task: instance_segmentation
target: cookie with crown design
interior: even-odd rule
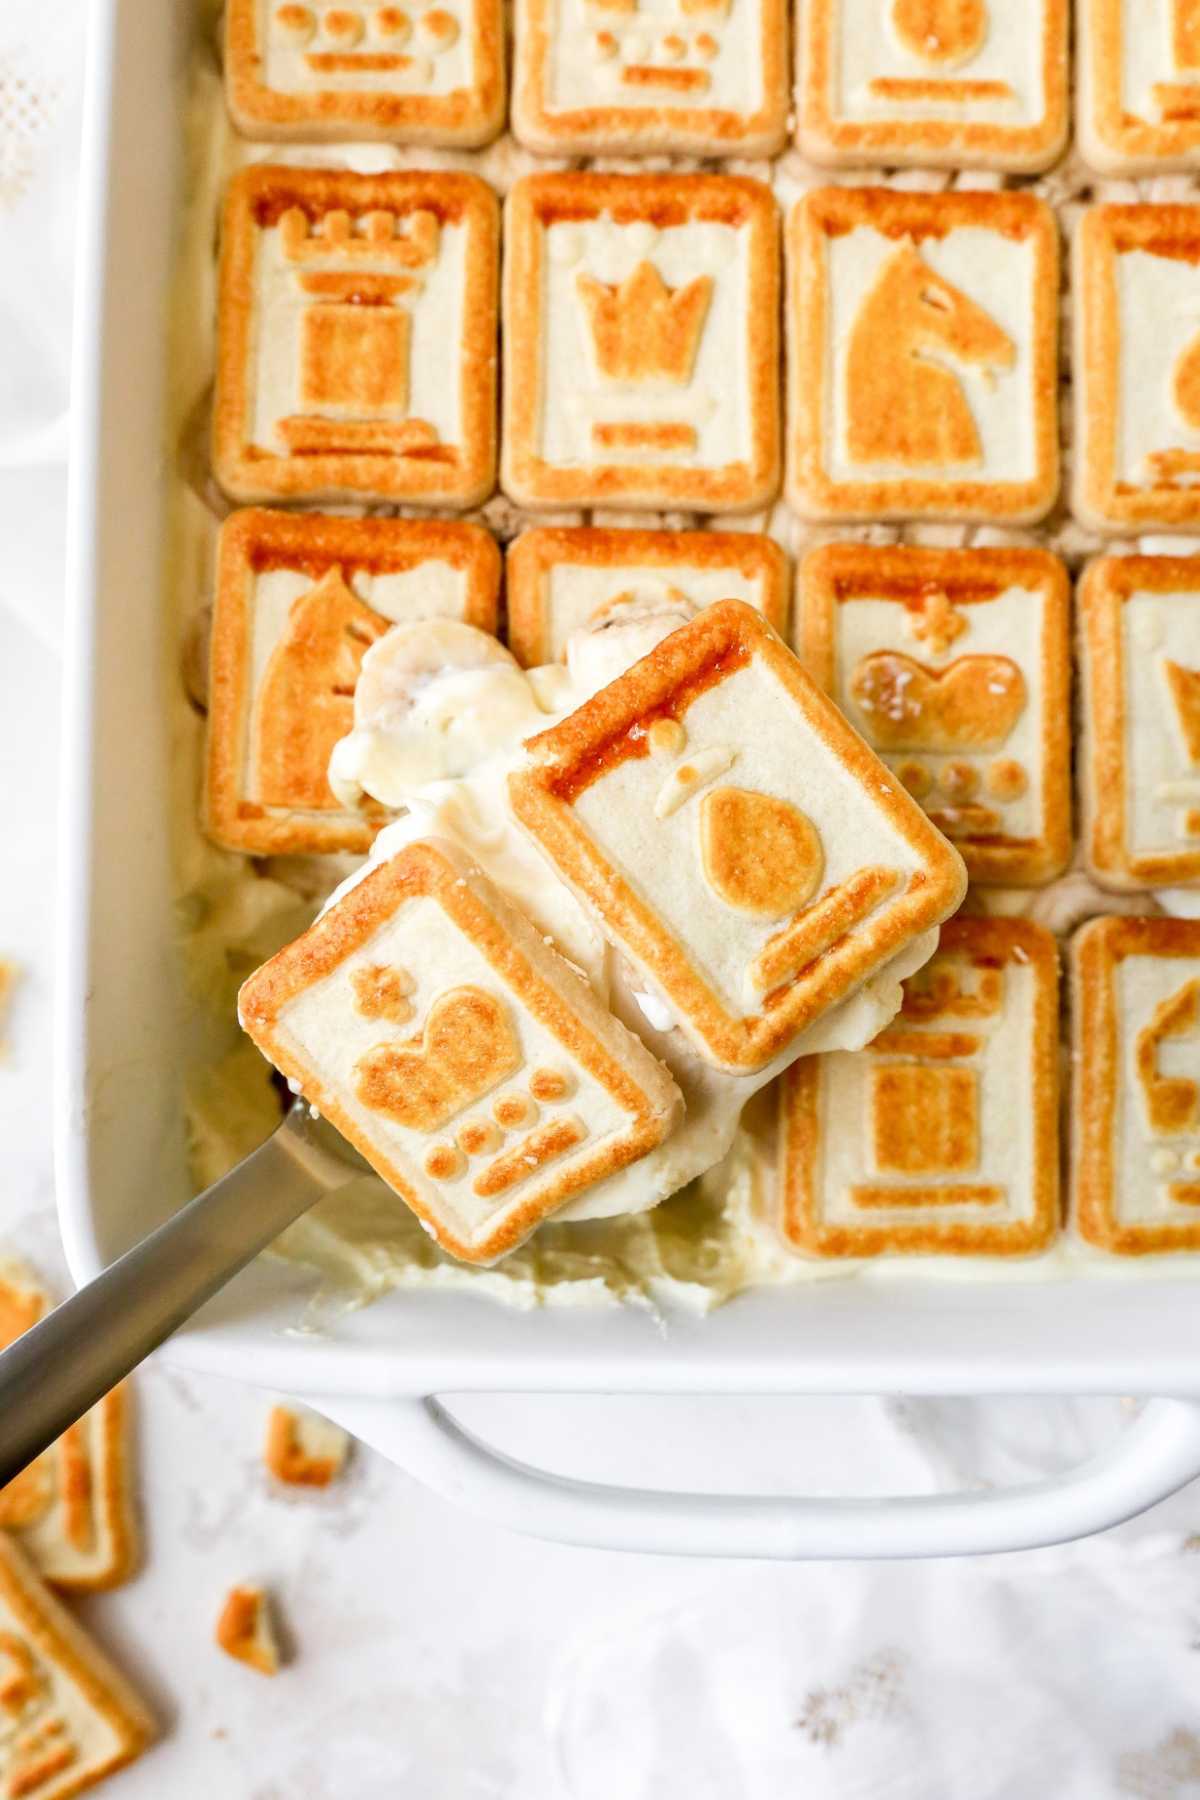
[[[1090,921],[1074,936],[1071,952],[1075,1133],[1072,1146],[1073,1223],[1085,1241],[1118,1255],[1135,1255],[1200,1249],[1200,922],[1182,919],[1109,917]]]
[[[765,185],[747,178],[703,175],[619,175],[573,172],[527,176],[515,183],[506,205],[503,486],[516,503],[533,506],[619,505],[634,508],[685,507],[705,511],[745,511],[767,504],[778,486],[778,252],[775,204]]]
[[[723,598],[736,598],[756,607],[782,635],[786,629],[788,606],[788,560],[781,548],[766,536],[743,532],[651,531],[589,527],[535,527],[524,532],[510,545],[505,563],[509,646],[526,667],[561,659],[569,635],[604,616],[618,617],[621,607],[684,600],[699,609]]]
[[[495,402],[499,219],[495,195],[478,177],[457,172],[358,174],[343,170],[257,164],[232,177],[224,210],[219,280],[217,374],[213,427],[213,465],[221,486],[236,500],[367,500],[467,507],[485,500],[494,486],[496,443]]]
[[[379,807],[350,812],[336,802],[326,772],[333,747],[352,727],[354,691],[365,653],[394,623],[433,618],[456,618],[493,634],[497,628],[500,558],[496,543],[485,530],[467,522],[338,517],[249,509],[231,516],[220,533],[212,633],[205,802],[205,829],[226,847],[259,854],[347,851],[365,852],[386,815]]]
[[[800,1033],[959,905],[966,884],[960,858],[753,608],[732,599],[712,606],[560,723],[526,743],[526,763],[509,778],[510,801],[518,820],[686,1033],[707,1063],[734,1072],[761,1069],[783,1054]]]
[[[0,1531],[0,1791],[16,1800],[72,1800],[135,1760],[152,1742],[156,1729],[140,1698],[38,1576],[32,1564],[6,1533]]]
[[[799,142],[812,160],[837,165],[917,164],[1032,172],[1047,168],[1063,152],[1068,128],[1069,0],[806,0],[799,27]]]
[[[130,1392],[125,1384],[114,1389],[0,1491],[0,1533],[7,1531],[36,1565],[41,1577],[62,1590],[89,1591],[112,1588],[128,1579],[137,1564],[138,1538],[133,1495],[134,1477],[130,1444]],[[0,1263],[0,1350],[5,1348],[51,1309],[53,1303],[46,1289],[22,1266]]]
[[[1074,372],[1076,465],[1073,508],[1085,523],[1099,531],[1132,533],[1155,527],[1200,530],[1200,205],[1104,205],[1085,210],[1075,240],[1075,325]]]
[[[1141,0],[1133,10],[1122,0],[1081,0],[1078,9],[1079,55],[1078,143],[1087,162],[1098,171],[1116,174],[1152,174],[1162,170],[1195,168],[1200,162],[1200,9],[1195,0]]]
[[[789,1244],[810,1257],[865,1257],[891,1253],[1022,1257],[1046,1249],[1058,1231],[1058,963],[1054,939],[1045,929],[1025,920],[958,917],[944,925],[935,957],[905,983],[901,1013],[865,1050],[799,1058],[780,1081],[778,1184],[781,1229]]]
[[[1084,740],[1081,767],[1085,849],[1090,870],[1103,886],[1129,891],[1200,883],[1200,572],[1193,557],[1100,558],[1087,569],[1080,590],[1080,649],[1083,678]]]
[[[1070,855],[1070,592],[1066,570],[1056,558],[1039,550],[935,550],[840,543],[823,546],[808,556],[801,570],[798,646],[807,668],[961,852],[972,880],[1006,886],[1043,883],[1062,871]]]
[[[445,0],[417,5],[380,4],[380,0],[338,0],[335,5],[306,0],[228,0],[225,11],[225,80],[230,114],[241,133],[255,139],[354,140],[385,139],[399,143],[475,147],[491,141],[503,127],[505,107],[504,28],[501,0]]]
[[[788,500],[798,513],[814,519],[861,520],[931,516],[1015,523],[1036,521],[1050,508],[1058,491],[1057,368],[1058,256],[1054,217],[1043,201],[1019,192],[917,194],[877,188],[811,190],[794,208],[789,221],[786,315],[788,338]]]
[[[602,154],[617,151],[672,151],[704,156],[771,156],[784,145],[788,104],[787,11],[781,0],[519,0],[515,10],[513,130],[520,142],[547,154]]]
[[[514,1247],[559,1206],[653,1148],[675,1126],[682,1106],[670,1074],[604,1008],[588,985],[460,853],[441,841],[413,842],[367,873],[298,940],[258,970],[242,988],[239,1005],[243,1025],[264,1053],[373,1165],[445,1250],[466,1262],[489,1262]]]

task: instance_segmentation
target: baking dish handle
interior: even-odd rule
[[[519,1462],[472,1435],[436,1398],[375,1401],[322,1396],[311,1403],[445,1498],[495,1523],[529,1535],[588,1547],[649,1553],[769,1559],[893,1558],[983,1554],[1033,1548],[1080,1538],[1116,1525],[1166,1498],[1200,1473],[1200,1404],[1174,1399],[1152,1399],[1112,1446],[1062,1475],[1009,1489],[891,1498],[760,1497],[640,1490],[566,1478]]]

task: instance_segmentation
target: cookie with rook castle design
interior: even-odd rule
[[[520,141],[545,154],[601,154],[617,151],[672,151],[707,156],[770,156],[784,145],[788,102],[787,11],[781,0],[517,0],[512,130]]]
[[[1200,527],[1200,205],[1105,205],[1085,210],[1076,235],[1074,372],[1076,468],[1073,509],[1086,524],[1100,531],[1135,532],[1154,527],[1193,529]]]
[[[1058,1147],[1057,1143],[1058,969],[1054,939],[1044,928],[1022,920],[958,917],[943,926],[937,955],[905,983],[901,1014],[865,1050],[799,1058],[780,1082],[779,1185],[782,1231],[792,1246],[812,1257],[861,1257],[888,1253],[1023,1256],[1046,1248],[1058,1230]]]
[[[466,507],[484,500],[494,487],[498,218],[496,198],[479,178],[461,173],[371,173],[266,165],[244,168],[230,183],[224,213],[219,283],[217,381],[214,409],[214,468],[222,487],[237,501],[352,499]]]
[[[1030,523],[1048,511],[1058,490],[1057,369],[1057,240],[1053,215],[1041,200],[1018,192],[919,194],[872,187],[812,190],[793,210],[788,227],[788,500],[803,517],[835,520],[934,516]]]
[[[961,852],[972,880],[1013,887],[1045,882],[1062,871],[1070,855],[1070,590],[1065,568],[1053,556],[1038,550],[934,550],[839,543],[815,550],[802,565],[798,644],[807,668]]]
[[[1064,149],[1068,123],[1068,0],[806,0],[799,28],[800,84],[799,142],[810,159],[828,164],[917,164],[1032,172],[1047,168]]]
[[[1072,1008],[1075,1068],[1072,1185],[1075,1224],[1084,1240],[1116,1254],[1133,1255],[1200,1249],[1200,922],[1180,919],[1107,917],[1088,922],[1072,941]]]
[[[640,1157],[671,1131],[681,1110],[678,1090],[664,1068],[605,1010],[590,988],[458,850],[433,840],[414,842],[368,872],[299,939],[258,970],[241,989],[241,1022],[264,1053],[371,1163],[448,1252],[466,1262],[489,1262],[514,1247],[565,1201]]]
[[[961,860],[758,614],[741,601],[714,604],[556,726],[526,742],[527,763],[509,778],[510,802],[520,823],[685,1031],[705,1061],[729,1071],[759,1070],[784,1053],[798,1035],[958,905],[965,885]]]
[[[725,598],[737,598],[757,608],[781,635],[785,632],[788,608],[788,561],[783,550],[768,537],[743,532],[657,531],[579,527],[538,527],[523,532],[510,546],[505,563],[509,645],[525,667],[561,659],[569,635],[605,616],[617,618],[626,602],[632,607],[677,598],[699,608]]]
[[[503,486],[518,505],[684,507],[707,511],[745,511],[767,504],[778,486],[778,220],[769,188],[746,178],[700,175],[615,175],[574,173],[530,175],[514,184],[505,209]]]
[[[357,140],[384,138],[399,143],[474,147],[488,142],[503,128],[505,100],[503,15],[500,0],[424,0],[418,5],[379,4],[379,0],[298,0],[227,0],[225,24],[225,76],[229,109],[238,130],[256,139]]]
[[[453,618],[494,633],[497,627],[500,557],[495,541],[481,527],[457,521],[342,518],[251,509],[234,514],[221,529],[212,632],[205,823],[210,836],[230,848],[260,854],[348,851],[365,853],[385,815],[379,807],[353,813],[338,805],[326,773],[334,745],[352,728],[354,693],[365,653],[394,623],[431,618]]]
[[[1081,0],[1078,8],[1079,52],[1078,143],[1085,159],[1095,169],[1114,174],[1152,174],[1160,170],[1191,168],[1200,162],[1200,4],[1195,0],[1139,0],[1135,10],[1124,0]]]

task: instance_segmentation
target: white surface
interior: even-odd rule
[[[1195,1492],[1115,1536],[1065,1552],[973,1564],[737,1569],[564,1550],[511,1537],[466,1520],[368,1452],[328,1497],[269,1496],[258,1458],[266,1401],[251,1390],[156,1367],[139,1378],[147,1569],[128,1589],[78,1609],[153,1702],[169,1734],[154,1754],[102,1791],[126,1800],[390,1800],[401,1791],[423,1800],[777,1800],[781,1794],[956,1800],[1105,1800],[1152,1795],[1186,1800],[1200,1773],[1194,1646],[1200,1603],[1200,1557],[1182,1554],[1200,1505]],[[827,1491],[925,1491],[982,1477],[1006,1481],[1080,1457],[1125,1410],[1112,1403],[620,1400],[476,1400],[462,1413],[516,1451],[595,1477],[614,1472],[614,1449],[625,1445],[622,1473],[735,1488],[757,1479]],[[57,669],[45,642],[57,629],[61,470],[27,473],[0,408],[6,467],[1,477],[0,766],[6,770],[6,881],[0,884],[0,949],[23,967],[0,1076],[0,1231],[51,1275],[62,1277],[51,1207],[49,1017]],[[272,1582],[295,1642],[296,1659],[273,1684],[223,1658],[210,1644],[215,1613],[227,1584],[256,1575]],[[65,92],[80,34],[78,10],[11,0],[0,28],[0,61],[60,30]],[[60,293],[67,279],[61,216],[32,221],[19,211],[0,215],[7,245],[14,229],[41,245],[34,284]],[[31,466],[58,407],[52,354],[29,413]],[[64,111],[45,147],[69,166],[75,131]],[[5,346],[13,311],[7,258],[0,279]],[[0,163],[17,148],[0,124]]]

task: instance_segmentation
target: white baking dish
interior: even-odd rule
[[[744,1295],[708,1317],[657,1321],[641,1310],[515,1312],[462,1294],[399,1294],[335,1321],[324,1335],[291,1333],[309,1285],[294,1267],[260,1261],[162,1352],[176,1363],[307,1395],[437,1488],[524,1529],[604,1545],[755,1555],[929,1554],[1019,1547],[1084,1534],[1132,1514],[1200,1472],[1200,1412],[1184,1398],[1200,1394],[1200,1293],[1194,1280],[931,1282],[901,1277],[885,1285],[836,1280]],[[163,343],[180,147],[179,113],[190,38],[189,7],[93,0],[85,135],[70,538],[57,1090],[59,1208],[74,1276],[85,1280],[190,1194],[177,1075],[180,1046],[191,1028],[177,966],[166,816],[170,751],[160,552]],[[428,1395],[470,1389],[752,1394],[902,1391],[915,1394],[1077,1393],[1161,1395],[1110,1454],[1063,1480],[1005,1494],[867,1502],[652,1495],[546,1479],[474,1444]]]

